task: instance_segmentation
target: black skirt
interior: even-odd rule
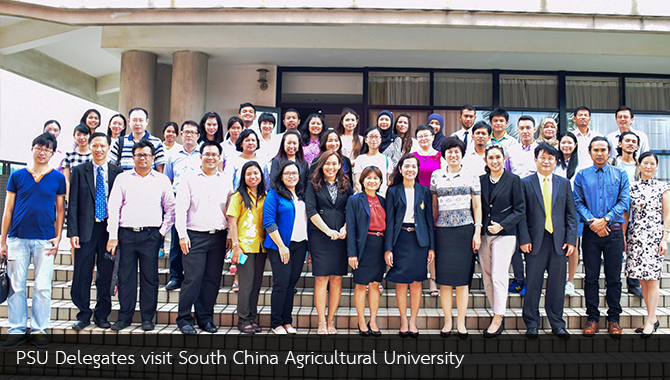
[[[347,274],[348,270],[348,263],[346,239],[333,240],[321,231],[312,229],[310,232],[310,242],[309,246],[312,263],[312,272],[314,276],[327,276],[336,275],[343,276]]]
[[[474,232],[474,224],[457,227],[436,227],[435,240],[436,245],[435,260],[436,273],[435,274],[436,283],[440,285],[453,286],[463,286],[469,284],[471,268],[474,261],[474,254],[472,248],[472,239]]]
[[[409,284],[416,281],[424,281],[427,277],[427,260],[429,247],[420,247],[416,235],[415,231],[409,232],[405,230],[401,230],[393,250],[393,267],[390,268],[386,276],[386,280],[402,284]]]
[[[358,269],[353,271],[353,283],[360,285],[367,285],[372,282],[381,282],[383,278],[386,267],[384,259],[384,236],[367,235],[366,241],[363,253],[361,257],[359,257]]]

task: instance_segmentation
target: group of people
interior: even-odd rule
[[[139,266],[141,328],[153,330],[158,298],[158,252],[165,236],[171,233],[169,290],[180,288],[177,323],[182,333],[217,332],[214,310],[227,250],[238,269],[238,330],[250,334],[263,331],[258,322],[258,300],[266,259],[272,266],[271,330],[278,335],[295,334],[292,317],[294,291],[306,261],[312,265],[319,335],[337,334],[335,318],[342,291],[342,278],[352,269],[359,334],[366,336],[382,335],[377,321],[382,279],[395,283],[401,337],[417,337],[423,281],[429,278],[431,295],[440,297],[444,314],[443,337],[451,335],[453,293],[456,289],[456,333],[467,339],[466,314],[476,259],[480,262],[485,293],[494,315],[483,336],[494,337],[503,333],[508,291],[524,293],[523,317],[529,338],[537,337],[540,324],[539,306],[545,271],[547,275],[545,307],[554,335],[569,338],[563,315],[564,294],[573,295],[580,236],[586,277],[584,283],[588,321],[583,333],[590,337],[598,331],[598,281],[602,257],[606,280],[609,334],[620,337],[622,251],[627,253],[625,274],[633,281],[637,280],[648,311],[646,323],[636,331],[648,338],[658,327],[659,281],[670,228],[670,187],[653,178],[659,163],[643,133],[632,129],[633,111],[625,106],[615,111],[619,129],[607,138],[589,129],[590,111],[584,106],[575,111],[576,130],[557,137],[557,121],[543,120],[538,137],[534,118],[526,115],[517,120],[519,141],[507,133],[509,114],[501,107],[489,112],[489,123],[476,120],[475,106],[465,105],[460,111],[461,129],[446,138],[443,115],[431,114],[426,122],[412,129],[409,115],[380,111],[375,124],[359,135],[359,114],[345,107],[335,129],[329,129],[321,114],[310,114],[303,123],[297,109],[287,109],[282,117],[286,132],[275,134],[276,118],[269,112],[257,117],[254,105],[245,102],[225,126],[217,112],[207,112],[199,122],[165,123],[163,141],[145,131],[150,117],[142,107],[112,117],[106,132],[97,131],[101,119],[97,110],[88,110],[74,131],[76,146],[64,155],[58,149],[59,123],[50,119],[32,145],[33,163],[10,176],[0,239],[0,254],[7,257],[11,288],[9,300],[9,347],[24,343],[27,323],[26,277],[31,255],[36,266],[31,319],[31,341],[41,347],[49,344],[44,333],[49,324],[53,257],[58,249],[67,204],[67,234],[74,249],[73,303],[80,309],[73,330],[83,330],[93,321],[98,327],[122,330],[131,324],[136,304]],[[108,320],[114,286],[118,285],[119,315],[113,326]],[[89,300],[94,265],[96,269],[97,303],[92,311]],[[510,262],[516,275],[511,287],[507,282]],[[364,315],[367,297],[369,320]]]

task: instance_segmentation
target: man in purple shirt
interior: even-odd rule
[[[226,205],[228,196],[232,191],[232,184],[226,181],[222,173],[218,171],[222,153],[222,147],[216,141],[205,141],[201,147],[201,166],[185,175],[180,184],[177,196],[176,226],[179,236],[179,244],[183,253],[181,258],[184,270],[184,276],[179,297],[178,315],[176,321],[183,334],[196,334],[194,326],[196,321],[202,330],[212,333],[218,331],[213,319],[214,307],[220,286],[225,252],[230,248],[226,241],[227,233]],[[190,311],[195,305],[195,319]]]
[[[140,272],[140,310],[142,318],[142,329],[146,331],[155,329],[153,321],[156,312],[159,281],[158,276],[158,252],[164,236],[170,229],[174,221],[175,202],[171,184],[167,177],[152,169],[155,151],[153,144],[147,140],[141,140],[132,147],[134,168],[117,176],[108,201],[108,224],[109,240],[107,244],[107,251],[113,254],[118,254],[119,266],[119,279],[118,294],[120,309],[117,322],[110,329],[117,331],[128,327],[131,323],[135,308],[137,296],[137,266],[139,260]]]
[[[534,151],[538,144],[534,141],[534,136],[536,129],[534,118],[528,115],[522,115],[518,121],[518,132],[521,144],[510,145],[507,149],[506,160],[504,166],[507,171],[520,177],[524,178],[536,173],[537,169],[535,162],[535,158]],[[524,262],[521,250],[517,248],[512,258],[512,265],[514,273],[514,281],[510,286],[508,291],[514,293],[519,293],[525,296],[525,287]]]

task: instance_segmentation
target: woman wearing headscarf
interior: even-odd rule
[[[392,129],[393,121],[393,116],[391,112],[387,110],[382,110],[377,117],[377,126],[381,129],[382,135],[381,144],[379,148],[379,152],[390,158],[392,162],[392,166],[394,169],[402,155],[402,138],[393,133]]]
[[[446,137],[443,130],[444,126],[444,118],[440,114],[434,113],[429,116],[427,122],[433,129],[435,134],[432,146],[437,151],[441,151],[441,146],[444,141]]]
[[[540,125],[539,132],[539,136],[537,140],[538,143],[545,142],[555,148],[559,149],[559,141],[557,137],[558,128],[556,120],[552,118],[545,118]]]

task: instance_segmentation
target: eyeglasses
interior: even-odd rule
[[[381,140],[381,137],[379,136],[368,136],[365,138],[371,141],[374,141]]]
[[[44,153],[48,155],[49,154],[53,154],[54,151],[51,149],[47,149],[39,147],[34,147],[34,151],[35,150],[39,152]]]
[[[181,134],[184,135],[195,135],[200,134],[196,131],[182,131]]]
[[[428,139],[434,136],[431,134],[421,134],[416,136],[418,140]]]
[[[299,172],[284,172],[283,175],[285,177],[297,177],[299,176]]]
[[[143,158],[148,159],[153,157],[153,154],[134,154],[133,156],[136,158]]]

